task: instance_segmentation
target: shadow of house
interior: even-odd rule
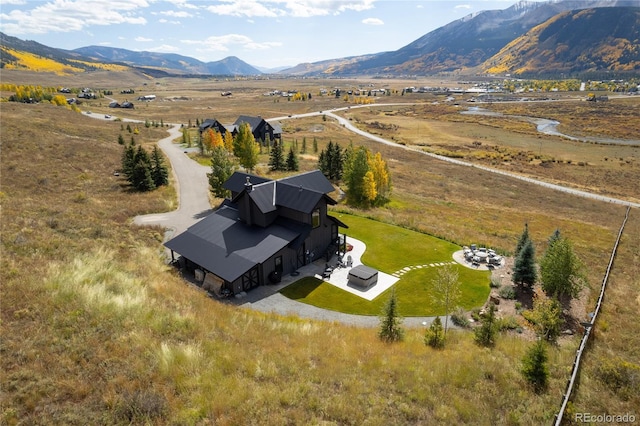
[[[203,279],[216,283],[214,291],[220,293],[236,294],[266,284],[278,282],[281,277],[291,273],[300,267],[335,250],[339,238],[338,227],[348,228],[340,220],[328,215],[327,206],[337,203],[326,194],[335,190],[319,169],[277,180],[272,180],[244,173],[236,172],[225,184],[225,188],[231,190],[232,198],[224,201],[218,209],[165,244],[171,251],[173,260],[174,252],[181,255],[180,263],[189,270],[199,270]]]

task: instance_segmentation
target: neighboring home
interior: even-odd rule
[[[215,119],[206,119],[199,125],[199,132],[201,137],[204,131],[211,129],[218,132],[224,137],[228,129],[221,123]]]
[[[121,106],[117,101],[113,101],[109,103],[109,107],[112,108],[120,108]]]
[[[139,96],[137,99],[137,100],[142,101],[152,101],[156,99],[156,95],[152,95],[154,94],[150,95]]]
[[[120,107],[123,108],[128,108],[133,109],[134,107],[133,103],[129,102],[130,101],[126,101],[122,103]]]
[[[234,122],[232,131],[235,136],[239,127],[242,123],[248,123],[256,142],[263,143],[266,141],[266,137],[268,136],[270,141],[281,138],[282,132],[281,126],[277,123],[270,123],[260,117],[246,116],[242,115]]]
[[[224,185],[232,194],[232,199],[224,201],[218,209],[165,244],[171,251],[173,261],[175,252],[181,255],[178,262],[202,281],[216,294],[237,294],[265,284],[278,282],[280,278],[317,259],[324,257],[328,260],[334,252],[345,249],[340,247],[339,227],[348,227],[336,218],[328,215],[327,206],[337,204],[328,194],[334,191],[334,187],[318,169],[281,179],[274,180],[239,172],[234,173]]]

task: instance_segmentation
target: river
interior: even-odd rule
[[[558,136],[574,141],[583,142],[605,144],[612,144],[625,145],[640,146],[640,140],[633,140],[593,137],[589,136],[579,137],[565,134],[558,131],[557,127],[560,123],[554,120],[542,118],[517,115],[508,115],[498,112],[491,111],[480,107],[471,107],[467,110],[461,112],[461,114],[476,115],[481,115],[497,117],[512,118],[529,122],[536,125],[537,131],[544,134]]]

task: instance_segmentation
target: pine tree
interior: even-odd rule
[[[120,145],[124,145],[125,143],[125,142],[124,138],[122,134],[119,134],[118,139],[118,144]]]
[[[530,240],[528,229],[528,224],[526,223],[523,231],[517,243],[514,255],[516,258],[519,256],[520,252],[526,243],[526,242]]]
[[[130,182],[135,189],[141,191],[149,191],[155,189],[155,184],[152,177],[151,169],[151,161],[147,152],[139,145],[135,155],[132,176]]]
[[[298,159],[295,153],[294,152],[292,147],[290,147],[286,162],[286,169],[289,171],[298,171],[299,167]]]
[[[433,321],[428,329],[426,330],[424,340],[425,345],[431,346],[436,349],[440,349],[444,347],[445,341],[445,333],[443,332],[443,328],[441,320],[438,315]]]
[[[222,186],[231,176],[235,170],[235,166],[230,156],[231,155],[223,146],[217,146],[212,150],[211,165],[211,172],[207,174],[208,180],[211,187],[211,191],[216,197],[223,198],[228,195],[228,191]]]
[[[303,137],[301,153],[304,154],[306,153],[307,147],[306,137]]]
[[[343,171],[343,159],[342,150],[338,143],[335,143],[332,147],[328,147],[326,151],[330,152],[330,156],[328,162],[330,174],[330,179],[335,182],[339,181],[342,177]]]
[[[316,153],[318,152],[318,145],[316,137],[314,137],[313,142],[313,152]]]
[[[523,358],[521,371],[525,379],[533,388],[536,393],[540,393],[546,389],[548,385],[548,381],[549,373],[547,364],[548,358],[546,351],[545,343],[541,340],[537,340],[534,344],[527,352]]]
[[[397,300],[394,289],[382,313],[379,334],[380,339],[388,343],[400,341],[404,338],[404,331],[401,326],[402,318],[399,317],[397,305]]]
[[[493,303],[489,303],[488,309],[481,318],[481,326],[474,330],[474,339],[477,344],[484,346],[493,346],[495,343],[496,326],[495,323],[495,314],[496,308]]]
[[[156,187],[167,185],[169,181],[168,174],[168,169],[164,162],[164,158],[163,158],[161,153],[157,146],[155,146],[152,152],[151,161],[151,175],[153,180]]]
[[[131,181],[133,175],[133,171],[135,164],[135,150],[134,145],[130,144],[125,147],[123,152],[122,159],[121,164],[122,162],[122,171],[128,181]]]
[[[535,262],[535,249],[531,240],[526,240],[518,255],[515,260],[512,277],[512,281],[516,284],[521,285],[525,285],[530,287],[534,285],[537,279],[537,274]]]
[[[274,141],[273,147],[271,150],[269,158],[269,162],[268,164],[271,171],[277,171],[284,170],[285,163],[284,160],[283,150],[281,145],[278,141]]]

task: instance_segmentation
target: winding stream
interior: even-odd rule
[[[471,107],[466,111],[462,111],[460,114],[493,116],[497,117],[514,118],[535,124],[538,132],[549,135],[559,136],[573,141],[606,144],[612,144],[625,145],[640,146],[640,140],[632,140],[607,138],[593,137],[588,136],[582,137],[578,137],[565,134],[558,131],[556,127],[560,124],[558,121],[542,118],[517,115],[508,115],[498,112],[490,111],[486,109],[478,107]]]

